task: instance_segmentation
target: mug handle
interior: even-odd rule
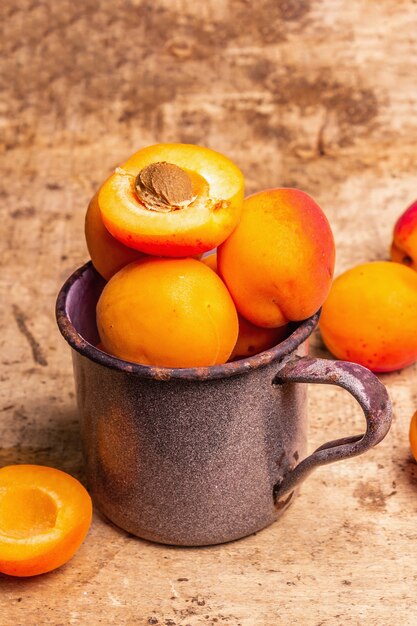
[[[355,397],[364,412],[366,420],[366,430],[364,434],[334,440],[323,444],[291,470],[275,485],[273,490],[274,500],[278,507],[284,506],[291,496],[283,503],[277,503],[281,498],[293,490],[296,485],[304,480],[316,467],[359,455],[379,443],[385,436],[390,428],[392,416],[392,408],[386,388],[370,370],[357,364],[349,362],[306,357],[296,357],[284,362],[273,381],[274,385],[296,382],[336,385],[345,389]]]

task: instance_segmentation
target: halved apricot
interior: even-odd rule
[[[45,466],[23,465],[4,466],[0,471],[0,572],[15,576],[33,576],[53,570],[68,561],[75,553],[85,538],[91,522],[92,512],[91,498],[79,481],[62,471]]]
[[[221,279],[203,263],[191,258],[181,259],[146,257],[141,260],[130,264],[118,272],[106,285],[97,304],[97,324],[101,340],[105,351],[125,360],[147,365],[166,367],[186,367],[209,366],[226,362],[232,351],[238,335],[238,323],[236,310],[230,295]]]
[[[87,246],[93,265],[103,278],[109,280],[116,272],[129,263],[134,261],[143,256],[143,253],[128,247],[124,245],[111,235],[104,225],[101,215],[98,203],[98,191],[90,201],[87,211],[85,221],[85,234]]]
[[[238,223],[243,201],[244,182],[242,173],[234,163],[218,152],[197,145],[172,143],[155,145],[140,150],[123,163],[104,184],[99,193],[98,202],[105,227],[122,244],[152,255],[181,257],[195,255],[214,248],[228,237]]]

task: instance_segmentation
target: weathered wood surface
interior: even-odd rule
[[[249,1],[131,0],[109,2],[53,0],[7,0],[1,4],[1,162],[1,310],[0,463],[33,462],[50,464],[83,477],[69,352],[54,323],[54,296],[65,277],[87,258],[83,237],[83,217],[88,198],[116,163],[144,144],[174,140],[201,143],[229,154],[244,170],[249,191],[277,185],[297,185],[314,195],[332,222],[338,249],[338,272],[356,262],[386,258],[393,221],[417,195],[417,123],[416,112],[417,4],[411,0],[317,0]],[[392,430],[384,442],[366,456],[318,470],[303,486],[301,495],[280,522],[257,535],[229,545],[203,549],[178,549],[154,545],[128,536],[96,514],[90,534],[73,561],[52,574],[25,581],[0,577],[0,619],[2,626],[76,625],[95,624],[187,626],[224,624],[247,626],[362,624],[416,625],[417,562],[417,466],[410,458],[407,435],[409,419],[417,404],[416,366],[381,378],[391,393],[395,412]],[[321,386],[310,389],[311,445],[362,430],[361,412],[346,392]],[[326,356],[316,336],[313,350]]]

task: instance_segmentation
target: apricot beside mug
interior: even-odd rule
[[[95,320],[95,306],[105,283],[89,262],[73,274],[62,287],[57,300],[57,320],[61,332],[72,348],[77,397],[89,489],[97,507],[115,524],[140,537],[162,543],[190,546],[223,543],[254,533],[275,521],[288,506],[300,483],[315,467],[361,454],[383,439],[390,427],[391,408],[386,389],[370,371],[356,364],[307,357],[306,341],[318,323],[318,314],[296,325],[288,338],[270,350],[246,359],[207,368],[169,369],[129,363],[106,354],[95,347],[99,340]],[[364,434],[328,442],[306,457],[307,436],[306,383],[329,383],[345,388],[357,399],[365,414],[366,430]]]

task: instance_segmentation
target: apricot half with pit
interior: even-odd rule
[[[105,227],[122,244],[152,255],[180,257],[196,255],[214,248],[226,239],[237,225],[242,209],[244,186],[243,175],[235,164],[223,155],[210,149],[193,144],[156,144],[140,150],[123,163],[104,184],[99,192],[98,203]]]

